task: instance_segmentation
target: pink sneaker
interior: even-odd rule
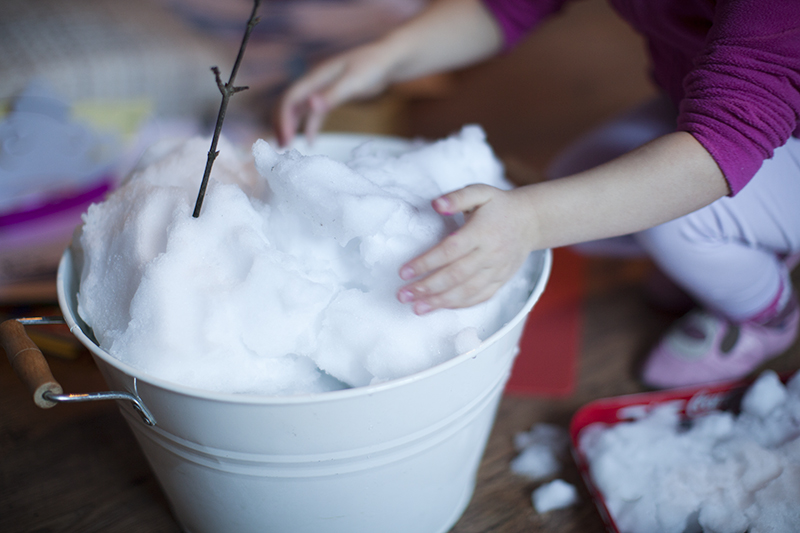
[[[794,297],[777,320],[772,320],[768,326],[749,323],[735,324],[723,318],[700,309],[695,309],[676,322],[651,352],[642,372],[642,380],[649,386],[656,388],[667,388],[688,386],[743,378],[765,361],[781,354],[795,341],[800,323],[800,310]]]

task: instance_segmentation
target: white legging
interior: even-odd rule
[[[737,321],[769,319],[788,299],[792,290],[785,257],[800,252],[800,140],[792,137],[785,145],[775,150],[773,157],[765,162],[750,183],[734,197],[725,197],[688,215],[633,235],[591,242],[575,246],[578,251],[588,254],[631,256],[646,252],[669,277],[704,306]],[[582,171],[612,159],[664,134],[674,131],[676,114],[673,105],[665,98],[657,98],[599,127],[580,138],[557,157],[548,171],[548,177],[556,178]]]

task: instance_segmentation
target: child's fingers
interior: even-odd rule
[[[315,94],[310,97],[308,101],[308,108],[307,117],[305,123],[305,134],[308,142],[312,143],[318,133],[321,129],[330,108],[321,96]]]
[[[330,110],[349,100],[378,94],[387,84],[387,68],[385,54],[373,47],[363,47],[330,59],[317,66],[307,74],[292,84],[283,97],[276,118],[276,133],[279,143],[284,146],[290,142],[294,134],[304,121],[305,131],[311,140],[320,129],[325,118]]]
[[[324,94],[326,104],[331,108],[355,99],[362,99],[377,96],[387,87],[386,70],[383,64],[368,56],[361,54],[355,54],[347,64],[335,83],[331,83]]]
[[[444,196],[448,203],[433,203],[439,212],[445,212],[449,209],[471,215],[463,227],[420,256],[405,264],[400,271],[401,278],[410,282],[398,291],[398,299],[404,303],[411,303],[416,313],[421,314],[437,308],[458,308],[477,304],[489,298],[512,276],[527,255],[527,249],[520,235],[519,225],[513,215],[513,202],[509,203],[510,196],[505,192],[490,186],[474,185]]]
[[[296,132],[300,129],[300,125],[304,122],[309,112],[309,104],[308,100],[284,99],[278,109],[275,119],[275,132],[279,145],[283,147],[288,146],[292,141]]]
[[[447,194],[435,199],[432,203],[433,207],[439,214],[446,215],[452,215],[458,213],[468,213],[490,201],[493,196],[498,192],[498,189],[484,184],[473,184]]]
[[[460,308],[473,306],[489,299],[501,287],[505,280],[501,272],[494,268],[466,268],[473,273],[470,277],[454,284],[444,283],[439,286],[435,278],[447,275],[446,271],[453,265],[448,266],[430,275],[429,277],[402,288],[398,292],[398,299],[404,303],[411,303],[415,313],[420,315],[441,308]],[[427,288],[421,291],[416,290],[420,283],[424,283],[429,281],[433,283],[424,287],[445,286],[448,288],[437,293]]]
[[[402,280],[409,280],[419,277],[423,278],[405,287],[416,299],[449,291],[458,285],[466,283],[480,270],[493,267],[491,263],[485,264],[487,260],[484,253],[478,253],[486,238],[480,225],[468,222],[465,226],[448,236],[431,249],[403,265],[399,273]],[[450,208],[456,210],[447,214],[464,210],[470,212],[488,201],[498,189],[482,185],[472,185],[439,198],[438,208],[444,210]],[[438,206],[435,200],[434,207]]]
[[[438,307],[460,306],[464,302],[473,302],[475,296],[483,292],[486,285],[493,285],[502,280],[502,275],[498,273],[498,267],[484,250],[479,247],[479,241],[469,235],[467,229],[461,234],[452,235],[430,250],[401,269],[401,277],[409,276],[410,272],[405,267],[422,269],[430,268],[424,272],[419,271],[415,277],[422,277],[403,287],[398,293],[398,298],[402,303],[424,300]]]
[[[399,272],[401,279],[408,280],[429,274],[444,266],[463,258],[475,250],[477,245],[462,231],[457,231],[447,237],[438,244],[426,252],[403,265]],[[445,289],[443,284],[450,280],[469,277],[469,272],[452,269],[445,274],[431,280],[427,279],[427,283],[418,282],[414,287],[421,291],[428,290],[432,292],[438,292]],[[464,266],[465,269],[471,265],[468,261]]]
[[[435,246],[426,252],[403,265],[400,270],[400,277],[404,280],[409,280],[415,277],[425,276],[442,267],[462,259],[477,249],[485,238],[482,234],[483,230],[474,224],[468,222],[462,228],[448,236]],[[443,196],[433,201],[434,208],[442,214],[448,215],[460,212],[471,212],[490,200],[499,190],[493,187],[485,185],[471,185]],[[460,277],[465,279],[471,276],[472,272],[459,270],[469,268],[473,263],[468,261],[447,272],[448,278],[456,282]],[[450,287],[437,287],[434,289],[443,290]]]
[[[312,100],[323,91],[340,76],[344,68],[340,61],[332,61],[321,65],[293,84],[283,96],[279,104],[276,119],[275,129],[279,144],[284,147],[291,142],[301,123],[306,122],[306,131],[320,128],[312,123],[312,128],[308,128],[308,120],[313,116],[315,121],[321,122],[319,115],[320,104],[316,104],[316,114]],[[326,104],[322,119],[330,106]]]
[[[415,314],[422,314],[440,308],[447,308],[451,309],[469,307],[488,300],[502,285],[502,281],[497,280],[494,272],[485,269],[477,271],[473,277],[460,284],[456,284],[446,291],[425,296],[414,301],[413,307]]]
[[[377,85],[369,83],[361,69],[355,68],[351,65],[337,65],[326,74],[335,76],[318,92],[308,96],[308,108],[305,131],[310,143],[321,129],[325,119],[330,111],[340,105],[354,98],[369,95],[377,91]]]
[[[334,59],[323,63],[314,68],[313,70],[297,81],[288,89],[286,98],[288,103],[307,101],[312,95],[321,93],[338,80],[342,75],[346,67],[346,61],[343,59]]]
[[[423,298],[427,298],[437,294],[441,294],[450,290],[457,286],[469,284],[478,272],[480,268],[476,259],[476,253],[474,251],[454,261],[450,262],[438,269],[432,271],[419,280],[407,286],[407,289],[411,291],[416,299]]]
[[[274,128],[279,146],[286,146],[291,143],[299,125],[301,112],[296,105],[292,105],[283,100],[279,105],[274,116]]]

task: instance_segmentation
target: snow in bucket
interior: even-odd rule
[[[402,283],[397,273],[401,264],[426,250],[458,227],[461,217],[442,218],[429,204],[434,197],[474,182],[510,188],[480,128],[474,125],[449,138],[433,143],[365,143],[353,150],[345,162],[322,155],[307,156],[294,150],[278,153],[264,140],[253,145],[253,159],[222,142],[201,217],[190,216],[208,142],[200,138],[156,147],[127,181],[107,201],[90,207],[78,240],[83,259],[79,297],[79,314],[91,327],[101,347],[117,358],[154,376],[206,390],[268,394],[312,393],[377,383],[413,374],[473,349],[515,315],[525,302],[529,272],[522,271],[491,300],[466,310],[442,310],[420,318],[393,296]]]
[[[224,144],[200,218],[188,217],[196,182],[202,173],[205,145],[195,141],[158,147],[115,197],[88,212],[85,226],[62,258],[57,282],[60,306],[71,331],[91,352],[110,388],[135,393],[157,423],[148,427],[126,402],[119,405],[153,470],[182,529],[189,532],[386,533],[445,533],[458,519],[471,498],[481,458],[516,354],[526,317],[544,289],[552,263],[549,250],[534,252],[520,274],[492,301],[467,311],[440,311],[421,318],[394,301],[399,264],[436,241],[462,221],[431,216],[430,196],[477,180],[508,187],[480,129],[469,128],[435,144],[325,133],[305,153],[335,156],[305,158],[296,152],[278,154],[265,144],[256,145],[255,161],[264,178]],[[351,176],[341,160],[361,161],[361,176]],[[342,179],[342,191],[325,181],[330,174]],[[325,175],[304,176],[304,167],[326,171]],[[408,191],[404,184],[417,182],[426,192]],[[354,214],[337,210],[347,205],[362,209]],[[352,270],[357,273],[339,281],[337,274]],[[291,224],[303,225],[306,236],[294,231]],[[321,195],[307,189],[316,179]],[[323,301],[330,309],[314,314]],[[202,352],[183,351],[186,343]],[[289,335],[300,330],[300,341]]]

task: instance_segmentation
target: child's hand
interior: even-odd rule
[[[310,142],[319,131],[327,115],[332,109],[348,100],[373,96],[383,91],[389,83],[389,73],[392,61],[388,52],[388,47],[376,45],[366,45],[337,56],[322,63],[292,85],[284,95],[277,109],[275,120],[275,133],[281,146],[288,146],[303,122],[306,135]]]
[[[467,218],[466,224],[427,252],[403,265],[400,270],[400,277],[405,280],[420,278],[400,289],[397,296],[402,303],[413,303],[414,313],[421,315],[438,308],[456,308],[472,306],[488,299],[507,281],[514,275],[530,253],[534,226],[530,208],[517,190],[505,191],[486,185],[473,185],[433,200],[433,208],[443,216],[463,212]]]
[[[324,62],[292,85],[285,94],[276,111],[274,122],[278,142],[283,146],[289,144],[303,122],[306,135],[311,139],[319,130],[326,115],[335,107],[349,100],[377,95],[392,83],[466,66],[498,52],[502,45],[502,34],[494,18],[480,0],[439,0],[432,2],[418,15],[378,40],[337,56]]]

